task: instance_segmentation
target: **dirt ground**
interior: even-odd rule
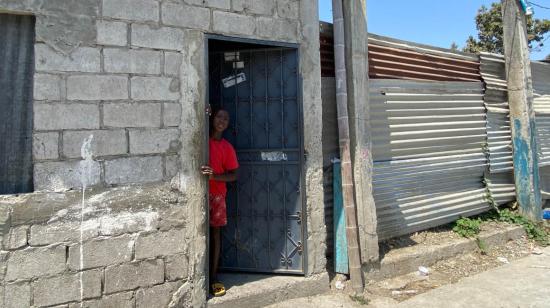
[[[343,281],[344,289],[336,288],[337,282],[342,280],[343,276],[337,276],[332,280],[330,293],[314,297],[297,299],[270,306],[271,308],[292,306],[321,308],[326,307],[359,307],[367,305],[373,307],[391,307],[397,303],[441,286],[455,283],[464,278],[500,266],[504,264],[539,252],[540,248],[536,243],[525,236],[516,240],[510,241],[503,246],[485,248],[438,262],[428,268],[428,275],[422,274],[418,271],[382,281],[370,281],[366,283],[365,293],[361,296],[351,296],[351,288],[348,281]],[[413,246],[429,246],[461,239],[459,235],[453,232],[450,225],[441,227],[386,241],[380,245],[382,255],[394,252],[401,248]],[[489,222],[483,222],[482,230],[489,231],[503,228],[503,223]]]

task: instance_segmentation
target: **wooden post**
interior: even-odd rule
[[[522,214],[531,219],[537,221],[541,219],[542,203],[540,187],[536,133],[535,115],[533,107],[533,93],[525,13],[517,0],[502,0],[502,9],[504,33],[504,50],[509,102],[512,135],[514,174],[517,200]]]
[[[349,268],[352,287],[356,293],[363,293],[363,283],[357,224],[357,219],[354,192],[353,173],[350,150],[350,135],[348,111],[348,104],[346,76],[345,44],[343,15],[342,8],[342,0],[333,0],[334,47],[335,55],[336,96],[340,151],[342,183],[342,189],[344,208],[346,219],[346,235],[348,243]]]

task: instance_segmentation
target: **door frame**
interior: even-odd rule
[[[307,276],[308,272],[308,247],[307,242],[308,235],[307,230],[308,217],[307,213],[305,167],[307,160],[307,153],[305,150],[304,137],[304,122],[303,97],[303,90],[301,70],[300,44],[295,43],[281,42],[257,39],[237,37],[206,33],[204,36],[204,50],[206,87],[205,90],[205,105],[208,106],[210,100],[209,55],[209,40],[216,40],[240,43],[245,43],[276,47],[290,48],[295,50],[297,55],[297,94],[299,118],[300,122],[299,128],[300,140],[300,175],[301,207],[302,211],[301,224],[303,252],[302,253],[302,272],[300,276]],[[209,210],[208,198],[206,198],[206,216],[207,220],[206,231],[206,256],[205,269],[207,286],[210,285],[209,279],[210,267],[210,244]],[[209,157],[208,155],[209,151],[208,141],[209,117],[205,112],[206,121],[207,125],[205,125],[206,130],[203,151],[204,151],[207,164]],[[285,275],[277,273],[269,273],[272,275]],[[207,196],[208,194],[208,184],[207,187]]]

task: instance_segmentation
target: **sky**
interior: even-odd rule
[[[445,48],[449,48],[454,41],[461,49],[470,35],[477,37],[475,18],[477,11],[482,5],[489,7],[495,0],[418,0],[414,1],[408,0],[367,0],[368,29],[371,33]],[[322,21],[332,21],[332,0],[319,0],[319,16]],[[531,59],[540,60],[550,54],[550,38],[540,52],[531,52]],[[534,7],[534,17],[540,19],[550,19],[550,10]],[[550,0],[533,0],[533,2],[543,6],[550,7]]]

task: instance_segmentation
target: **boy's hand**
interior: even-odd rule
[[[201,166],[201,173],[204,175],[208,175],[209,179],[212,179],[213,175],[214,177],[214,172],[212,168],[209,166]]]

